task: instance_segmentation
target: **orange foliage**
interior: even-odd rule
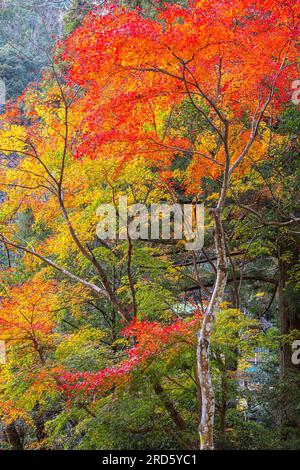
[[[148,157],[162,170],[169,170],[175,155],[185,156],[187,151],[196,152],[195,143],[189,137],[183,138],[180,133],[168,128],[168,119],[173,108],[190,99],[195,106],[206,110],[207,117],[216,127],[220,126],[220,113],[230,124],[233,129],[243,120],[245,124],[243,134],[251,127],[251,120],[256,117],[257,111],[268,98],[272,86],[276,85],[269,114],[274,116],[285,102],[290,99],[292,81],[297,75],[297,52],[296,43],[299,32],[299,4],[293,1],[260,0],[254,4],[251,0],[233,1],[217,1],[213,4],[207,0],[191,1],[188,9],[175,5],[167,5],[159,14],[159,21],[143,18],[139,13],[112,6],[105,15],[93,11],[65,43],[64,59],[70,63],[69,80],[71,85],[79,84],[87,90],[79,105],[87,112],[83,127],[84,137],[77,147],[77,157],[87,155],[91,158],[110,156],[124,160],[143,155]],[[215,136],[215,151],[213,156],[200,151],[192,160],[189,172],[196,176],[196,181],[204,175],[219,176],[224,156]],[[231,152],[233,156],[240,143],[240,136],[237,132],[236,138],[231,140]],[[191,183],[188,177],[187,186]]]

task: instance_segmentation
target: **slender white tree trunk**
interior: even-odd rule
[[[197,360],[202,399],[202,408],[199,429],[201,450],[213,450],[214,446],[213,439],[214,420],[215,408],[215,399],[209,365],[209,348],[212,334],[215,323],[216,315],[219,310],[223,297],[227,280],[227,263],[225,239],[221,218],[221,212],[218,207],[212,213],[214,221],[215,235],[215,245],[217,256],[217,276],[212,296],[203,321],[202,326],[198,334]]]

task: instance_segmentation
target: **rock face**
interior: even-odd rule
[[[43,69],[48,62],[48,53],[51,49],[57,36],[62,36],[64,29],[64,16],[70,4],[70,0],[63,0],[59,2],[42,0],[0,0],[0,79],[5,83],[7,99],[15,99],[31,81],[38,80]]]
[[[0,79],[5,83],[6,99],[14,99],[21,94],[24,89],[30,82],[39,80],[42,70],[49,62],[49,54],[57,38],[69,33],[78,26],[83,18],[94,5],[103,5],[103,0],[0,0]],[[2,105],[0,95],[0,107]]]

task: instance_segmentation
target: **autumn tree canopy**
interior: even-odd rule
[[[299,5],[291,0],[224,1],[194,1],[148,5],[143,2],[75,2],[65,19],[67,29],[59,36],[39,82],[30,84],[16,100],[8,102],[0,120],[0,340],[6,344],[6,362],[0,366],[0,448],[53,449],[209,449],[299,448],[299,367],[292,358],[293,346],[299,338],[300,323],[297,305],[299,298],[299,109],[291,102],[292,84],[298,75]],[[130,205],[205,203],[205,244],[202,250],[186,251],[182,240],[138,239],[104,239],[97,237],[98,206],[112,204],[119,224],[118,198],[126,197]]]

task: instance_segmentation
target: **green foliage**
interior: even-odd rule
[[[77,161],[68,151],[64,169],[65,187],[58,200],[41,185],[41,192],[22,193],[20,169],[32,184],[43,169],[35,162],[26,174],[26,158],[17,160],[18,152],[25,155],[32,150],[30,139],[35,137],[49,170],[41,176],[44,185],[61,171],[63,131],[74,132],[70,146],[81,137],[80,129],[85,120],[84,112],[71,113],[70,128],[63,121],[59,86],[50,74],[41,90],[28,97],[25,147],[9,155],[16,167],[12,168],[1,157],[1,178],[9,174],[6,193],[0,200],[1,229],[14,233],[25,250],[9,246],[1,237],[0,256],[0,334],[8,342],[8,360],[0,369],[1,430],[12,422],[23,436],[25,448],[68,449],[196,449],[198,445],[197,427],[201,410],[196,354],[196,336],[213,289],[216,263],[212,216],[207,210],[205,251],[186,253],[180,243],[138,240],[131,244],[122,240],[99,241],[96,236],[96,209],[102,203],[116,203],[119,196],[127,196],[129,204],[141,202],[206,200],[207,209],[214,206],[219,194],[223,177],[210,174],[211,162],[220,150],[220,142],[213,135],[213,130],[189,99],[157,113],[157,124],[148,119],[142,131],[156,131],[163,141],[165,132],[189,140],[190,148],[173,154],[166,169],[162,162],[140,157],[124,162],[105,154],[95,161],[86,156]],[[215,439],[219,449],[296,449],[300,447],[300,401],[299,370],[290,366],[283,370],[279,350],[299,338],[300,265],[299,260],[299,200],[300,178],[298,139],[300,116],[295,106],[288,106],[274,122],[266,117],[258,136],[266,145],[262,154],[253,152],[240,174],[233,176],[225,209],[222,214],[229,261],[228,282],[210,346],[210,365],[216,400]],[[5,80],[9,97],[15,99],[30,81],[38,79],[49,62],[48,53],[59,35],[67,36],[78,27],[95,2],[87,0],[64,1],[60,4],[65,14],[63,28],[55,8],[36,9],[34,3],[19,0],[0,10],[0,77]],[[210,161],[197,179],[193,172],[190,176],[195,186],[188,192],[187,183],[188,169],[203,142]],[[44,295],[52,294],[50,310],[42,317],[41,300],[37,300],[31,287],[21,293],[22,287],[34,279],[41,288],[55,280]],[[140,15],[156,18],[156,7],[165,2],[130,0],[119,3],[141,9]],[[123,329],[128,318],[139,322],[139,332],[130,336]],[[185,327],[191,319],[195,321],[192,331],[171,330],[173,326]],[[202,97],[195,96],[195,102],[209,114]],[[249,116],[245,115],[239,121],[249,130]],[[164,170],[173,172],[173,180],[163,179]],[[28,250],[43,253],[39,259],[29,256]],[[62,84],[66,95],[71,92],[63,77]],[[64,202],[66,206],[67,218],[59,209]],[[74,100],[84,91],[76,87]],[[13,138],[24,143],[22,132]],[[141,349],[139,341],[143,333],[146,338]],[[85,388],[85,380],[92,377],[90,387]],[[3,440],[0,447],[5,450],[10,445]],[[101,374],[112,381],[100,381]],[[52,34],[42,28],[45,22]],[[71,377],[80,378],[74,386]],[[240,136],[237,123],[237,148]],[[54,262],[63,268],[54,270]],[[36,130],[31,124],[36,116]],[[42,255],[48,256],[46,266]]]

